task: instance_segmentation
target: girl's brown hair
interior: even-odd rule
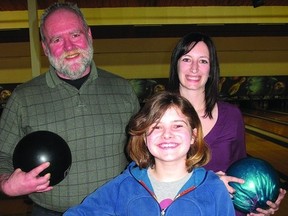
[[[197,129],[196,134],[193,134],[195,141],[191,146],[187,154],[186,166],[188,171],[191,172],[194,167],[202,166],[208,163],[210,159],[210,152],[203,138],[203,134],[200,120],[195,110],[188,100],[176,93],[173,93],[164,91],[155,94],[148,100],[140,111],[135,115],[131,119],[128,125],[128,132],[130,136],[126,150],[129,157],[141,168],[147,168],[153,166],[155,163],[154,157],[151,154],[146,146],[145,141],[145,137],[148,132],[149,127],[161,119],[167,109],[174,107],[180,110],[187,118],[191,128],[190,130]]]

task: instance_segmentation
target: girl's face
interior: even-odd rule
[[[200,41],[195,46],[192,50],[186,54],[180,57],[178,61],[178,73],[180,84],[180,89],[183,88],[191,90],[201,90],[205,91],[205,85],[208,79],[210,70],[210,66],[209,51],[207,46],[204,42]]]
[[[170,107],[165,113],[159,121],[151,125],[147,134],[146,140],[146,144],[150,152],[155,158],[155,163],[174,162],[180,162],[185,164],[187,153],[189,151],[191,144],[193,144],[194,140],[191,127],[190,126],[187,117],[182,114],[178,108]]]

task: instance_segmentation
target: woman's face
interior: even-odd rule
[[[179,109],[172,107],[165,111],[165,113],[159,121],[151,125],[147,134],[146,141],[146,145],[150,152],[155,158],[156,166],[158,162],[165,163],[172,163],[176,162],[185,163],[187,154],[190,148],[191,144],[193,144],[194,140],[191,128],[188,121],[187,117],[182,114]]]
[[[178,61],[178,73],[180,84],[180,89],[183,88],[190,90],[202,90],[204,93],[205,87],[205,85],[208,79],[210,70],[210,64],[209,51],[207,46],[204,42],[200,41],[195,46],[192,50],[186,54],[180,57]]]

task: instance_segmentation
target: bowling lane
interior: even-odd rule
[[[281,136],[285,138],[288,138],[287,131],[288,133],[288,124],[283,124],[279,122],[270,121],[267,119],[259,118],[256,116],[252,116],[244,114],[243,116],[245,124],[246,125],[252,126],[268,132]]]
[[[252,156],[255,157],[263,159],[267,161],[277,170],[281,173],[288,177],[288,159],[287,161],[288,155],[288,148],[281,146],[249,133],[246,133],[246,143],[247,153]]]
[[[251,116],[257,116],[262,118],[269,119],[273,121],[280,122],[288,124],[288,114],[283,112],[279,112],[264,110],[251,110],[253,109],[247,110],[246,109],[244,110],[243,111],[244,116],[245,114]]]

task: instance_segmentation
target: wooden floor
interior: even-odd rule
[[[244,113],[244,119],[246,130],[246,143],[247,153],[252,156],[263,159],[269,162],[279,173],[281,177],[282,187],[288,191],[288,183],[287,185],[288,177],[288,117],[288,113],[281,113],[265,111],[257,111],[253,110],[246,113]],[[281,204],[280,209],[273,215],[280,216],[288,216],[288,192]]]
[[[288,133],[288,114],[278,113],[274,113],[266,111],[254,111],[243,112],[246,129],[246,139],[247,153],[251,156],[264,159],[270,163],[277,170],[278,170],[281,178],[282,186],[288,191],[288,140],[287,131]],[[15,198],[6,198],[0,195],[0,216],[30,216],[32,207],[31,202],[27,197]],[[282,202],[279,210],[273,215],[280,216],[288,216],[288,193]]]
[[[12,198],[8,198],[0,197],[0,216],[30,216],[31,214],[32,204],[30,200],[28,198],[24,197]]]
[[[244,119],[246,130],[246,141],[247,153],[252,156],[260,158],[265,160],[272,164],[272,165],[287,180],[288,176],[288,118],[288,114],[267,112],[260,113],[259,110],[256,115],[254,110],[253,116],[251,113],[247,114],[244,114]]]

